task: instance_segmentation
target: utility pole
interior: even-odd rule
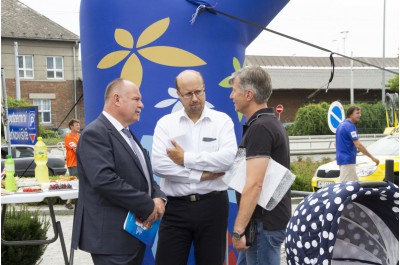
[[[21,100],[20,85],[19,67],[18,52],[18,42],[14,42],[14,46],[15,60],[15,71],[16,89],[16,100]]]
[[[386,0],[384,0],[383,17],[383,46],[382,63],[382,68],[385,68],[385,22]],[[385,104],[385,72],[386,71],[382,70],[382,103]]]
[[[350,103],[353,104],[354,104],[354,75],[353,70],[354,72],[353,67],[354,61],[352,60],[350,60],[350,66],[351,70],[350,75]],[[353,51],[351,51],[351,58],[353,58]]]
[[[4,70],[3,66],[1,69],[1,74],[2,94],[3,104],[2,109],[2,116],[4,127],[4,133],[5,133],[4,137],[7,144],[8,154],[11,154],[11,148],[10,133],[9,126],[8,109],[7,94]]]

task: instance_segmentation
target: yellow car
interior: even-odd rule
[[[380,161],[378,166],[368,157],[360,153],[357,154],[356,161],[356,171],[360,182],[375,181],[383,181],[385,178],[385,172],[386,160],[394,160],[394,181],[398,186],[399,180],[399,134],[393,134],[380,139],[368,146],[367,149],[370,153]],[[312,179],[312,186],[314,191],[315,191],[326,186],[339,181],[339,167],[335,161],[337,160],[321,165],[316,171],[316,172]]]

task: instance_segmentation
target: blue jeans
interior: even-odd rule
[[[264,230],[261,221],[258,225],[256,236],[252,246],[244,252],[240,252],[237,261],[237,265],[280,265],[281,255],[281,245],[284,241],[285,237],[285,230],[270,231]]]

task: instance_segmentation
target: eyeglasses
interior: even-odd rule
[[[205,90],[197,90],[197,91],[185,93],[186,94],[181,94],[182,97],[186,99],[192,99],[193,95],[195,95],[197,97],[203,96],[205,92]]]

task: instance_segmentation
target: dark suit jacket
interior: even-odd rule
[[[155,207],[152,198],[166,198],[165,194],[161,191],[158,185],[154,180],[148,153],[134,137],[135,140],[142,149],[147,163],[152,182],[151,197],[147,194],[148,185],[139,161],[126,141],[105,116],[101,114],[98,118],[86,127],[80,138],[77,149],[79,185],[79,197],[74,222],[72,245],[74,249],[79,248],[90,253],[120,255],[132,254],[139,247],[144,247],[141,242],[123,230],[123,225],[129,210],[146,220]]]

